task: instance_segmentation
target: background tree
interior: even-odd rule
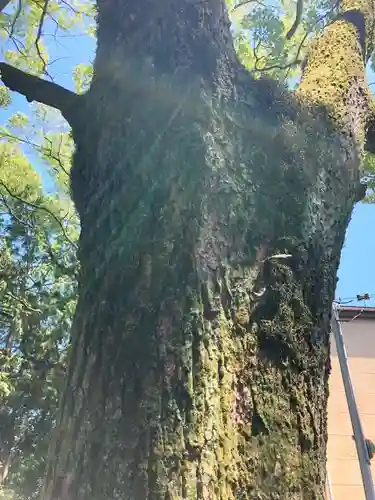
[[[51,428],[55,421],[59,393],[65,370],[65,362],[69,341],[70,324],[75,305],[77,265],[75,253],[78,230],[78,220],[69,195],[69,174],[72,146],[67,126],[47,108],[40,106],[30,108],[28,114],[16,112],[8,89],[2,85],[0,92],[2,115],[7,121],[0,130],[1,140],[0,196],[1,265],[0,310],[0,423],[1,427],[0,448],[0,496],[11,496],[15,492],[26,498],[36,497],[43,475]],[[45,42],[52,24],[55,35],[67,30],[74,31],[80,22],[79,16],[73,18],[71,7],[66,11],[52,2],[48,4],[33,2],[10,3],[0,16],[0,34],[5,42],[2,46],[2,54],[5,59],[36,74],[53,72],[53,61],[49,61]],[[77,90],[82,81],[83,68],[77,68]]]
[[[60,109],[72,126],[76,149],[71,179],[75,203],[81,219],[80,258],[80,294],[75,320],[68,384],[61,406],[61,415],[48,469],[44,498],[98,498],[119,496],[126,498],[301,498],[303,490],[313,498],[323,498],[326,431],[325,412],[329,358],[328,340],[329,314],[341,246],[352,205],[361,195],[358,182],[361,153],[372,108],[364,77],[364,63],[372,54],[371,26],[374,14],[366,4],[340,4],[340,15],[310,47],[301,85],[293,96],[271,81],[252,77],[239,64],[234,54],[225,10],[220,0],[194,4],[177,0],[166,7],[154,2],[128,5],[98,1],[98,44],[93,82],[82,97],[1,64],[2,77],[7,87]],[[259,53],[247,62],[270,72]],[[268,42],[264,26],[258,33]],[[274,49],[287,58],[286,50]]]
[[[29,496],[37,492],[44,469],[44,460],[48,449],[49,435],[55,416],[59,390],[64,377],[66,352],[69,342],[70,323],[74,308],[76,292],[75,279],[76,272],[75,243],[77,228],[76,215],[61,194],[60,199],[43,194],[38,177],[27,159],[9,138],[13,136],[11,127],[3,127],[2,131],[9,139],[2,149],[0,182],[1,232],[2,238],[0,248],[1,261],[0,356],[0,422],[1,428],[0,453],[1,468],[0,483]]]

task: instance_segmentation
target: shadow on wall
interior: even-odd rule
[[[373,370],[375,375],[375,308],[371,307],[359,307],[343,307],[340,312],[340,320],[346,349],[348,358],[374,358],[374,366]],[[337,358],[335,342],[331,342],[331,353],[332,357]],[[375,384],[374,391],[375,393]]]

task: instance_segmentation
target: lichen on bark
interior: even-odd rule
[[[181,499],[240,500],[287,499],[320,500],[324,499],[327,384],[329,369],[329,319],[340,252],[359,183],[359,147],[364,136],[368,111],[362,49],[352,24],[344,18],[333,23],[312,48],[298,96],[293,96],[270,80],[254,80],[236,61],[222,1],[193,2],[98,1],[98,44],[94,79],[85,99],[84,111],[73,127],[76,149],[71,177],[73,197],[81,218],[80,260],[81,264],[80,293],[74,325],[70,370],[48,469],[43,499],[85,499],[164,500]],[[328,80],[334,78],[325,38],[345,36],[354,57],[341,62],[343,79],[337,87]],[[325,91],[316,92],[321,73],[326,75]],[[343,118],[350,115],[350,127]]]

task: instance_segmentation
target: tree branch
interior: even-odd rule
[[[22,10],[22,0],[18,0],[18,4],[16,12],[14,17],[12,21],[11,27],[9,35],[9,39],[13,37],[16,25],[17,22],[21,14]]]
[[[29,102],[36,101],[47,105],[59,110],[67,121],[71,123],[73,115],[77,113],[77,105],[81,96],[58,85],[52,82],[40,79],[39,77],[31,75],[20,70],[3,62],[0,62],[0,70],[1,80],[10,90],[15,91],[25,96]]]
[[[250,3],[262,3],[255,0],[243,0],[242,2],[235,4],[230,10],[231,15],[234,11],[235,11],[242,8],[243,7],[250,5]]]
[[[43,72],[47,71],[46,70],[46,62],[42,55],[42,53],[40,47],[40,43],[44,21],[47,13],[48,8],[49,0],[44,0],[44,5],[43,5],[41,17],[39,22],[35,44],[36,50],[41,61],[42,61],[43,67]]]

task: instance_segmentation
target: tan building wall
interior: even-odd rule
[[[328,406],[328,461],[327,465],[333,500],[365,500],[364,492],[352,429],[335,344],[332,337],[332,371],[330,379],[330,394]],[[369,309],[353,320],[354,316],[361,311],[357,308],[345,308],[340,315],[342,319],[341,323],[349,364],[352,382],[363,428],[365,437],[375,442],[375,309]],[[375,456],[372,462],[373,479],[375,483]]]

